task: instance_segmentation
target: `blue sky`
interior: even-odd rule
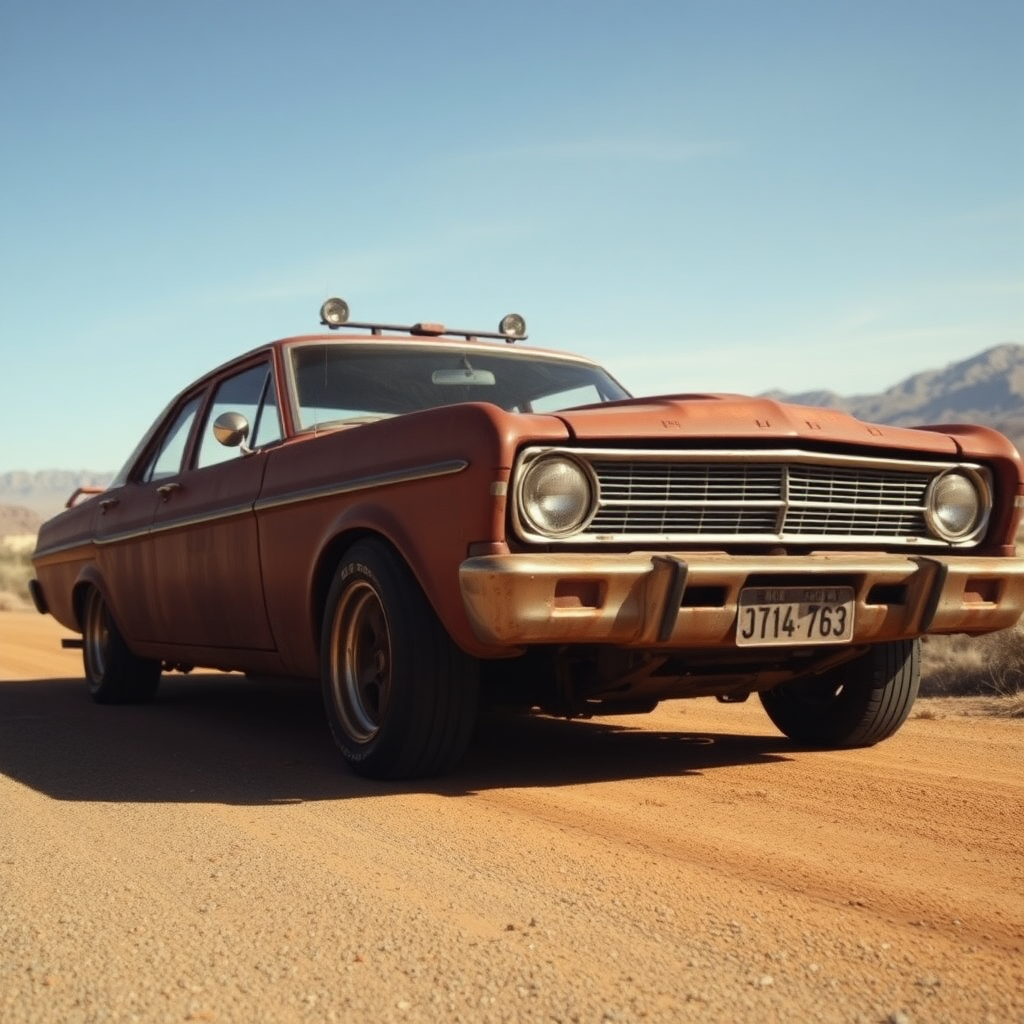
[[[911,374],[1024,338],[1024,10],[1021,0],[758,0],[421,2],[6,0],[0,7],[0,369],[0,469],[116,469],[163,405],[198,374],[267,339],[316,330],[318,304],[331,293],[348,299],[355,319],[440,322],[491,329],[509,309],[525,314],[533,343],[595,356],[634,393],[828,388],[845,393],[877,392]]]

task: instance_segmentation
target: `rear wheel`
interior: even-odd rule
[[[99,590],[91,588],[86,598],[83,628],[83,655],[84,669],[90,693],[97,703],[106,704],[147,702],[152,699],[157,691],[161,676],[161,663],[156,660],[139,658],[130,651],[110,613],[105,600]]]
[[[362,541],[353,546],[336,573],[326,604],[321,654],[324,704],[334,741],[356,772],[372,778],[411,778],[437,774],[452,769],[464,752],[475,724],[478,701],[478,665],[452,642],[410,572],[394,551],[376,541]]]
[[[872,745],[894,734],[906,719],[917,695],[920,681],[920,642],[916,639],[895,641],[874,645],[867,653],[821,676],[795,680],[761,693],[760,699],[768,715],[781,732],[799,743],[830,748],[846,748]]]

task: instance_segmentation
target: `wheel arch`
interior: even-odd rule
[[[109,594],[101,575],[95,566],[91,565],[85,568],[73,585],[71,595],[72,608],[78,630],[82,632],[84,627],[85,609],[89,591],[94,588],[99,591],[110,609],[111,608]]]
[[[311,604],[311,621],[313,625],[316,650],[320,650],[327,599],[335,576],[348,551],[357,543],[363,540],[373,540],[387,547],[413,571],[400,549],[387,535],[364,526],[358,526],[343,530],[331,538],[321,551],[315,566],[312,579]]]
[[[311,627],[308,637],[313,650],[319,651],[328,595],[334,576],[352,545],[364,539],[372,539],[395,554],[409,572],[447,632],[465,652],[478,655],[463,604],[457,569],[466,551],[454,552],[451,534],[446,534],[443,543],[417,524],[408,522],[394,505],[378,500],[347,507],[333,521],[326,523],[306,581],[306,616]]]

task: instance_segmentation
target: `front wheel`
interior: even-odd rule
[[[161,663],[156,660],[139,658],[130,651],[110,613],[106,602],[99,590],[92,588],[86,597],[83,626],[83,654],[84,670],[90,693],[95,701],[102,704],[140,703],[150,701],[157,692],[161,676]]]
[[[759,694],[762,704],[771,720],[783,734],[800,743],[826,748],[848,748],[870,746],[894,734],[906,719],[917,695],[920,681],[920,641],[916,639],[893,641],[874,645],[863,655],[820,676],[794,680]]]
[[[412,778],[442,773],[454,767],[468,745],[476,719],[478,700],[478,663],[456,647],[437,618],[411,573],[393,550],[376,541],[362,541],[354,545],[338,569],[327,599],[321,649],[323,697],[334,742],[357,773],[374,778]]]

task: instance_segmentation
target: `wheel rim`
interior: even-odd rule
[[[89,676],[94,683],[102,680],[105,675],[109,649],[110,621],[103,599],[97,592],[93,592],[88,602],[85,625],[84,650]]]
[[[392,681],[391,641],[386,615],[376,590],[366,582],[358,581],[347,587],[337,606],[331,633],[331,695],[338,718],[347,735],[355,742],[365,744],[377,735],[385,719],[391,695]]]

